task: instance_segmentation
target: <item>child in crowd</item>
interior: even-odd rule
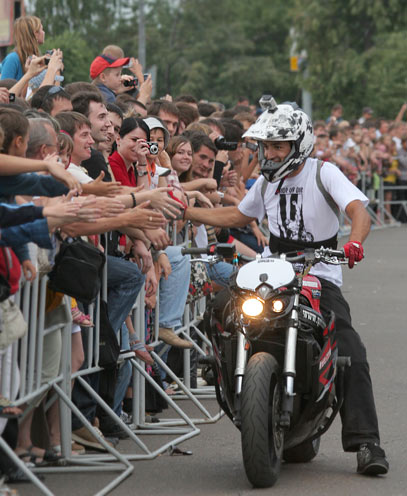
[[[59,154],[59,158],[65,169],[69,167],[70,162],[74,144],[72,138],[65,131],[60,131],[57,137]],[[90,315],[86,315],[79,310],[76,299],[72,297],[71,302],[71,309],[72,319],[73,323],[77,324],[82,327],[93,327],[94,325],[92,322]]]
[[[71,161],[71,157],[73,150],[74,145],[71,136],[63,131],[60,131],[57,137],[58,143],[59,157],[66,170],[68,168]]]
[[[101,92],[108,103],[114,103],[117,94],[123,88],[121,71],[123,66],[129,65],[130,58],[114,58],[103,54],[96,57],[93,61],[90,67],[90,76],[94,84]]]

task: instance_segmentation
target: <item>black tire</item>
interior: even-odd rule
[[[313,441],[307,440],[302,443],[298,445],[288,449],[283,452],[283,459],[288,463],[306,463],[311,461],[318,454],[320,445],[320,436]]]
[[[247,477],[253,486],[261,488],[273,486],[277,480],[280,470],[284,438],[284,431],[279,425],[279,414],[281,398],[279,379],[279,367],[274,357],[267,353],[261,352],[252,356],[248,362],[243,381],[241,397],[241,419],[242,449],[244,465]]]

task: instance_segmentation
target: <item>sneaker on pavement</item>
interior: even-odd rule
[[[132,415],[127,413],[123,411],[122,410],[120,417],[123,422],[127,425],[131,425],[133,422]]]
[[[366,443],[361,445],[357,454],[357,472],[361,474],[368,475],[383,475],[387,473],[389,469],[389,464],[386,458],[385,452],[378,444],[374,443]]]
[[[72,439],[83,446],[96,450],[101,451],[107,451],[106,449],[98,440],[87,428],[83,426],[79,429],[72,431]],[[103,434],[97,427],[93,427],[102,438],[104,438]],[[112,447],[114,446],[107,439],[106,442]]]
[[[128,433],[123,429],[119,426],[115,426],[107,431],[103,431],[103,433],[106,438],[110,438],[127,439],[130,437]]]

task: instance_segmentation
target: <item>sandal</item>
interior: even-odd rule
[[[20,408],[15,406],[11,401],[6,398],[0,397],[0,417],[10,419],[16,419],[20,417],[23,413],[23,412]]]
[[[77,456],[85,454],[85,448],[77,443],[76,444],[73,440],[72,442],[71,451],[71,456]],[[56,455],[62,458],[62,456],[61,445],[55,445],[51,447],[52,452]]]
[[[77,306],[71,308],[71,312],[73,323],[77,324],[82,327],[88,327],[86,328],[94,327],[94,325],[91,319],[90,315],[82,313]]]
[[[35,454],[33,450],[35,448],[32,444],[25,452],[20,453],[16,453],[19,458],[25,463],[27,467],[31,468],[57,465],[62,458],[62,457],[57,455],[52,449],[44,450],[44,455]],[[36,449],[41,449],[40,447]]]

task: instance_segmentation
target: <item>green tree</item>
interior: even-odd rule
[[[159,0],[149,3],[149,12],[146,19],[147,29],[147,57],[149,62],[157,65],[159,73],[158,94],[188,92],[210,100],[220,100],[229,105],[234,104],[238,95],[245,94],[254,102],[266,91],[272,92],[278,99],[294,99],[298,93],[296,78],[289,73],[288,36],[290,25],[289,15],[283,10],[292,0],[267,3],[260,0],[253,0],[250,4],[242,0],[185,0],[178,2],[176,6],[165,0]]]
[[[386,67],[386,94],[391,94],[397,88],[398,93],[395,98],[404,101],[406,92],[400,86],[399,64],[392,65],[388,63],[389,58],[406,62],[406,53],[402,38],[406,39],[407,17],[404,0],[344,0],[340,2],[333,0],[296,0],[293,12],[294,24],[299,35],[302,48],[307,49],[309,76],[306,85],[313,95],[314,117],[326,117],[334,103],[341,102],[345,108],[345,116],[353,117],[360,115],[362,107],[368,105],[382,109],[386,117],[394,117],[394,111],[380,101],[379,93],[373,90],[378,83],[377,76],[382,72],[381,67]],[[386,54],[380,46],[387,47]]]
[[[112,43],[112,34],[115,39],[118,34],[116,31],[117,25],[126,11],[134,2],[126,0],[33,0],[31,11],[41,19],[46,32],[46,36],[54,37],[60,35],[67,30],[76,35],[79,35],[86,40],[88,47],[93,53],[97,53],[106,45]]]
[[[84,39],[77,34],[69,31],[65,31],[61,35],[48,38],[43,47],[44,51],[49,49],[60,48],[63,52],[64,68],[64,85],[76,81],[89,81],[89,70],[90,64],[95,56],[89,49],[87,43]]]
[[[368,68],[368,79],[366,89],[366,102],[374,102],[374,108],[377,116],[383,116],[394,119],[398,112],[402,103],[407,102],[407,40],[406,31],[377,36],[377,45],[366,53],[365,57]]]

